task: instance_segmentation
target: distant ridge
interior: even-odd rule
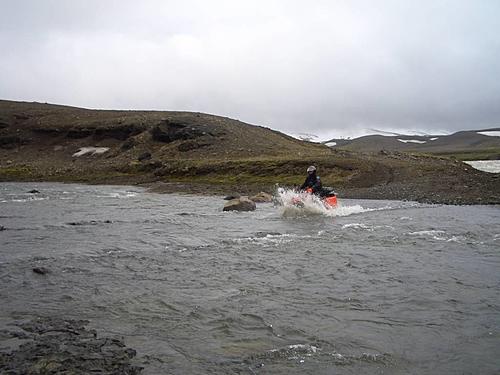
[[[388,135],[377,134],[364,136],[352,139],[332,139],[322,143],[324,144],[335,143],[335,146],[329,146],[335,149],[362,152],[396,151],[405,152],[417,152],[435,154],[468,154],[472,156],[476,153],[491,159],[500,159],[500,127],[496,128],[492,128],[460,131],[449,135],[409,135],[387,132]],[[479,134],[482,132],[488,132],[492,133],[491,135]]]

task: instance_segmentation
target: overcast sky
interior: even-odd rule
[[[341,136],[358,136],[374,129],[393,131],[453,132],[457,130],[500,127],[500,1],[494,0],[413,0],[277,1],[239,0],[181,1],[32,0],[0,0],[0,99],[48,102],[93,108],[183,110],[204,112],[226,116],[291,133],[314,133],[323,139]]]

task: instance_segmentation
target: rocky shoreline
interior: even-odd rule
[[[136,355],[136,350],[126,347],[122,339],[114,337],[99,337],[97,331],[85,328],[89,321],[67,319],[52,317],[39,317],[29,321],[18,322],[10,329],[0,330],[0,335],[11,343],[11,348],[0,347],[0,373],[12,375],[37,374],[82,374],[97,373],[105,375],[135,375],[141,372],[142,368],[133,364],[132,360]]]

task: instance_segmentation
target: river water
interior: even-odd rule
[[[393,201],[341,200],[339,211],[309,215],[285,215],[282,208],[262,203],[255,212],[222,212],[223,200],[219,197],[150,194],[137,187],[52,184],[4,183],[0,185],[0,290],[0,328],[37,316],[57,316],[90,320],[90,326],[105,335],[122,335],[127,345],[137,350],[136,363],[144,367],[144,374],[459,374],[498,374],[500,370],[500,208],[496,206],[442,206]],[[31,268],[39,266],[52,270],[48,275],[36,275]],[[40,194],[26,193],[37,188]]]

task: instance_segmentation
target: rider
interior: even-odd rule
[[[319,176],[316,175],[316,168],[315,166],[311,166],[306,169],[308,170],[307,171],[308,175],[305,181],[300,188],[301,190],[305,190],[309,188],[312,189],[312,193],[316,194],[320,194],[322,187],[321,181]]]

